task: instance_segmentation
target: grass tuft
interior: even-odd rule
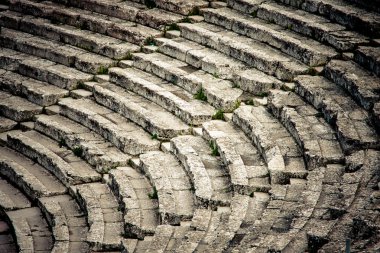
[[[220,156],[220,154],[218,150],[217,145],[216,146],[215,142],[211,141],[210,142],[209,144],[212,151],[211,150],[211,155],[214,156]]]
[[[148,193],[148,197],[151,199],[158,199],[158,193],[156,187],[153,187],[153,192],[152,193]]]
[[[218,110],[212,117],[213,120],[224,120],[224,111],[222,110]]]
[[[83,148],[79,146],[77,146],[73,148],[73,151],[74,155],[78,157],[82,157],[83,153]]]
[[[198,91],[194,96],[194,98],[202,101],[207,101],[207,97],[205,93],[204,92],[203,88],[199,89]]]

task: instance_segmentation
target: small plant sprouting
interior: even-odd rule
[[[158,135],[155,133],[151,135],[151,139],[153,140],[157,140],[158,139]]]
[[[213,73],[213,77],[217,78],[221,78],[220,77],[219,73],[215,72]]]
[[[214,144],[216,143],[212,141],[211,140],[209,144],[212,151],[211,150],[211,155],[214,156],[218,156],[220,155],[216,144]]]
[[[122,58],[124,59],[122,60],[132,60],[133,58],[133,56],[131,52],[128,52],[126,56]]]
[[[205,93],[204,92],[203,88],[199,89],[198,91],[194,96],[194,98],[202,101],[207,101],[207,97]]]
[[[293,25],[292,24],[288,24],[287,27],[288,30],[292,30],[293,29]]]
[[[67,145],[65,139],[61,138],[60,138],[59,142],[59,146],[60,148],[68,146]]]
[[[317,74],[317,70],[316,72],[315,68],[311,67],[309,67],[307,71],[307,74],[314,76],[318,75]]]
[[[148,197],[151,199],[158,199],[158,193],[156,187],[153,187],[153,192],[152,193],[148,193]]]
[[[156,43],[153,37],[154,36],[150,36],[146,38],[144,42],[144,45],[151,46],[156,46]]]
[[[102,66],[100,66],[97,71],[97,74],[108,74],[108,67]]]
[[[236,101],[232,110],[233,111],[240,107],[241,103],[241,101],[240,100],[236,100]]]
[[[218,110],[212,117],[213,120],[224,120],[224,111],[222,110]]]
[[[169,24],[171,25],[166,26],[166,27],[165,31],[178,30],[179,32],[180,29],[178,25],[179,24],[173,23]]]
[[[257,18],[257,12],[259,11],[256,10],[252,12],[251,11],[251,16],[255,18],[256,16]]]
[[[269,95],[268,92],[262,92],[255,95],[262,98],[264,97],[267,97]]]
[[[190,18],[187,16],[185,18],[180,21],[183,23],[192,23]]]
[[[254,106],[255,104],[253,99],[250,99],[244,102],[246,103],[244,104]]]
[[[154,0],[145,0],[145,5],[150,9],[157,7],[156,6],[156,4]]]
[[[37,157],[33,157],[32,160],[34,163],[38,163],[38,158]]]
[[[323,118],[324,116],[323,112],[317,112],[315,115],[315,117],[319,118]]]
[[[77,83],[77,87],[75,88],[80,89],[85,89],[85,85],[83,81],[78,81]]]
[[[199,7],[195,7],[189,12],[188,16],[199,15],[200,15],[200,11]]]
[[[77,146],[73,148],[73,151],[74,155],[78,157],[82,157],[83,153],[83,148],[79,146]]]

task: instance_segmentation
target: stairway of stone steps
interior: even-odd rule
[[[346,238],[350,238],[353,250],[379,251],[378,236],[379,185],[378,170],[380,118],[379,85],[379,15],[374,7],[366,10],[350,1],[336,0],[277,1],[247,0],[210,1],[158,0],[109,1],[89,0],[82,1],[60,0],[48,1],[26,0],[9,0],[0,9],[0,193],[5,201],[0,204],[1,219],[6,221],[4,242],[0,242],[0,249],[63,252],[289,252],[344,251]]]

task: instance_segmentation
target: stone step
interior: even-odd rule
[[[191,189],[191,185],[185,171],[173,155],[167,154],[157,151],[150,152],[140,155],[140,160],[139,169],[144,172],[149,179],[155,190],[151,195],[153,197],[158,199],[160,218],[163,223],[177,225],[184,220],[190,220],[192,217],[194,209],[193,193]]]
[[[202,252],[222,252],[228,249],[228,247],[235,234],[238,230],[242,224],[244,218],[249,210],[248,211],[250,197],[243,195],[236,194],[231,201],[231,207],[227,209],[225,208],[219,208],[211,213],[209,221],[208,226],[205,231],[205,235],[197,247],[197,251]]]
[[[318,110],[322,112],[325,120],[335,128],[340,145],[345,153],[349,153],[356,149],[366,149],[379,147],[380,143],[375,130],[371,125],[368,113],[363,109],[343,90],[338,86],[324,78],[319,76],[299,76],[296,78],[295,89],[297,93],[311,104]]]
[[[146,131],[156,138],[163,139],[171,138],[178,135],[190,133],[190,127],[175,116],[169,112],[146,99],[111,83],[107,83],[100,85],[95,85],[93,91],[96,102],[118,113],[140,126]]]
[[[11,229],[7,223],[6,223],[4,215],[2,215],[2,217],[0,219],[0,224],[2,233],[0,235],[0,249],[5,252],[10,253],[16,253],[18,252],[17,247],[17,245],[12,235],[12,233]]]
[[[111,68],[109,71],[110,81],[151,101],[159,105],[172,113],[189,125],[199,125],[206,121],[211,119],[215,112],[215,109],[208,105],[207,103],[194,99],[192,94],[181,88],[173,85],[155,76],[134,68],[120,69],[122,68]]]
[[[17,126],[17,122],[14,121],[10,119],[0,116],[0,133],[6,132],[11,130],[15,128]]]
[[[143,243],[138,242],[136,247],[134,251],[128,251],[131,252],[171,252],[179,250],[178,244],[189,229],[189,225],[183,226],[173,226],[163,224],[165,225],[159,225],[156,230],[155,235],[147,240],[142,241]],[[184,251],[187,252],[189,251]]]
[[[55,242],[52,252],[85,252],[89,250],[89,247],[86,241],[88,228],[85,217],[78,205],[73,198],[68,195],[60,195],[56,196],[38,198],[38,205],[42,212],[46,218],[48,223],[52,230]]]
[[[1,176],[23,191],[30,199],[35,200],[40,197],[51,196],[62,194],[66,192],[66,188],[62,185],[60,181],[42,167],[17,152],[5,147],[0,147],[0,172]]]
[[[324,119],[319,116],[319,112],[309,105],[293,92],[278,91],[272,90],[268,98],[268,106],[273,115],[279,119],[296,141],[303,153],[306,162],[309,168],[314,168],[328,164],[337,163],[342,163],[344,160],[344,155],[336,136],[336,132],[328,125]]]
[[[25,76],[27,76],[40,81],[49,83],[59,87],[65,89],[71,90],[76,88],[80,83],[91,80],[93,79],[93,75],[88,74],[66,66],[59,64],[57,64],[51,61],[39,58],[8,49],[3,49],[0,53],[6,66],[10,61],[12,66],[11,68],[0,64],[2,68],[8,70],[17,72]]]
[[[373,180],[368,177],[360,177],[363,175],[370,175],[379,162],[380,153],[376,150],[369,150],[358,152],[347,158],[349,162],[355,164],[355,161],[360,161],[360,170],[347,172],[344,168],[337,168],[333,171],[337,176],[332,180],[326,176],[328,183],[324,185],[323,190],[324,197],[332,190],[329,186],[334,185],[333,190],[346,189],[340,198],[326,198],[319,204],[320,210],[326,210],[315,217],[322,218],[322,222],[326,224],[325,217],[329,216],[335,218],[328,223],[320,230],[313,229],[319,221],[315,219],[308,224],[312,231],[311,235],[328,242],[319,249],[327,251],[345,251],[346,243],[344,237],[351,231],[358,229],[358,223],[345,222],[353,219],[354,213],[344,211],[353,209],[355,213],[360,212],[361,217],[358,222],[361,224],[367,224],[376,228],[378,227],[377,223],[377,218],[372,210],[376,209],[378,205],[377,197],[380,191],[371,189],[371,185],[376,184],[377,180]],[[352,244],[351,250],[360,251],[364,244]],[[367,251],[378,251],[378,244],[373,246],[365,246]],[[347,180],[347,178],[356,178],[353,180]],[[369,193],[372,197],[366,199]],[[331,209],[326,209],[326,207],[331,207]],[[335,240],[333,238],[342,238]]]
[[[253,39],[270,45],[310,66],[313,66],[325,64],[330,59],[335,57],[339,54],[333,49],[313,40],[289,31],[282,27],[274,24],[270,24],[257,18],[247,15],[242,15],[241,12],[236,11],[229,8],[220,8],[216,9],[203,9],[202,11],[206,22],[212,23],[233,31],[241,35],[244,35]]]
[[[51,61],[43,59],[34,59],[32,60],[25,60],[21,62],[18,71],[22,75],[45,82],[49,83],[63,89],[72,90],[76,89],[82,83],[93,79],[93,75],[85,73],[69,67],[59,64],[57,64]]]
[[[23,132],[15,131],[16,132],[11,132],[7,135],[8,145],[12,148],[41,165],[50,172],[63,183],[66,187],[77,184],[82,183],[97,181],[101,179],[100,175],[94,171],[91,167],[70,151],[65,148],[61,147],[53,140],[34,131]]]
[[[33,60],[37,59],[36,57],[32,56],[9,49],[0,47],[0,68],[11,71],[17,71],[19,66],[22,61],[27,60]]]
[[[283,84],[279,80],[260,71],[246,66],[240,61],[234,59],[219,52],[183,38],[168,39],[164,38],[158,38],[155,40],[159,43],[158,51],[179,60],[187,63],[196,68],[200,68],[204,71],[213,75],[218,78],[229,79],[233,82],[234,86],[237,86],[244,91],[256,94],[261,94],[275,87],[279,87]]]
[[[36,117],[35,126],[35,130],[36,130],[46,135],[60,143],[60,145],[65,146],[72,150],[82,150],[82,158],[95,168],[98,173],[106,173],[110,170],[115,168],[118,166],[126,166],[131,156],[125,154],[115,147],[101,136],[93,131],[69,119],[59,115],[40,115]]]
[[[245,134],[255,146],[267,164],[272,184],[288,184],[291,178],[304,178],[307,176],[306,165],[305,167],[303,156],[298,146],[292,136],[280,122],[275,118],[262,106],[257,107],[249,106],[240,106],[233,114],[232,120],[236,125],[240,127]]]
[[[67,9],[65,5],[59,5],[52,3],[45,4],[27,0],[17,0],[10,4],[10,10],[35,16],[35,17],[50,18],[55,22],[61,23],[78,27],[84,30],[89,30],[93,32],[105,34],[117,39],[130,42],[130,43],[142,45],[150,37],[160,36],[161,32],[151,28],[126,21],[122,19],[114,18],[110,20],[108,17],[100,14],[88,11],[80,10],[73,8]]]
[[[277,185],[271,192],[271,199],[264,204],[265,208],[262,212],[259,220],[253,222],[258,229],[249,233],[247,230],[244,234],[244,229],[238,232],[241,235],[240,240],[235,242],[235,250],[245,251],[250,248],[256,250],[263,248],[269,251],[280,251],[284,252],[289,249],[292,252],[307,248],[307,238],[302,235],[307,232],[302,230],[310,218],[318,201],[320,196],[318,191],[321,187],[322,182],[313,182],[310,186],[306,180],[297,179],[295,182],[294,180],[288,185]],[[310,175],[315,174],[316,171],[312,171]]]
[[[6,216],[14,230],[18,248],[20,252],[51,252],[54,243],[52,234],[49,229],[48,225],[41,212],[39,208],[35,207],[29,208],[6,212]]]
[[[124,152],[135,155],[160,148],[159,147],[159,141],[155,140],[139,127],[125,118],[114,112],[87,99],[76,99],[66,98],[60,100],[59,104],[60,106],[60,114],[65,116],[72,120],[85,126],[96,133],[100,135]]]
[[[189,1],[183,0],[159,0],[155,1],[155,6],[159,8],[164,9],[171,12],[178,13],[184,15],[197,15],[198,12],[199,14],[199,9],[203,8],[208,7],[208,1],[198,0]]]
[[[371,37],[376,37],[380,35],[379,28],[380,30],[380,18],[379,14],[374,12],[370,12],[356,6],[356,5],[347,3],[347,1],[337,0],[316,0],[306,1],[301,5],[295,2],[283,0],[280,0],[279,2],[292,5],[294,7],[298,8],[300,7],[304,10],[308,12],[323,16],[330,20],[331,22],[335,22],[347,27],[348,28],[354,30]]]
[[[269,171],[260,155],[258,151],[244,135],[243,133],[233,126],[230,122],[216,121],[211,121],[203,124],[203,137],[210,142],[210,146],[214,155],[220,155],[221,158],[228,171],[231,178],[231,183],[234,191],[243,194],[250,195],[254,192],[258,191],[263,192],[268,192],[271,187],[270,182]]]
[[[57,103],[60,98],[65,97],[69,95],[69,91],[60,88],[49,84],[45,82],[43,82],[30,78],[28,78],[17,73],[11,71],[7,71],[0,75],[0,83],[3,89],[8,91],[15,95],[21,96],[27,98],[31,102],[38,105],[43,106],[50,106]]]
[[[41,113],[43,108],[40,106],[34,104],[23,98],[17,96],[13,96],[12,94],[5,92],[0,91],[0,115],[6,117],[10,119],[18,122],[31,120],[34,116]]]
[[[259,1],[243,1],[244,4],[234,4],[241,0],[230,0],[229,4],[232,8],[278,25],[293,31],[310,37],[320,42],[328,44],[341,51],[351,50],[359,45],[368,43],[368,38],[355,32],[349,31],[343,26],[338,24],[332,23],[327,19],[301,10],[271,2],[258,0]]]
[[[232,196],[231,191],[231,183],[227,173],[221,165],[221,161],[216,157],[211,155],[211,149],[205,140],[200,137],[193,136],[187,135],[189,136],[181,136],[171,139],[171,149],[177,158],[181,163],[190,177],[193,186],[195,190],[196,204],[199,207],[206,207],[227,206],[230,204],[230,200]]]
[[[292,80],[296,75],[309,72],[309,68],[307,65],[265,44],[237,34],[214,25],[203,23],[192,24],[182,23],[179,26],[181,30],[181,36],[185,38],[211,48],[232,57],[245,63],[249,66],[257,69],[269,75],[272,75],[284,81]]]
[[[169,56],[181,61],[185,62],[194,67],[202,69],[202,70],[215,76],[222,79],[232,79],[235,72],[239,70],[243,70],[247,68],[247,66],[241,62],[225,55],[215,50],[202,46],[198,44],[182,38],[169,39],[165,38],[157,38],[156,40],[158,44],[158,51]]]
[[[256,222],[260,220],[270,200],[270,196],[268,193],[256,192],[248,200],[248,205],[247,210],[245,214],[242,218],[243,220],[241,225],[239,229],[235,233],[233,238],[230,243],[231,248],[235,249],[239,245],[243,245],[241,242],[243,241],[245,236],[247,236],[252,233],[251,228]],[[275,190],[279,185],[273,187]],[[243,207],[246,208],[246,206]]]
[[[364,47],[359,47],[354,53],[354,58],[355,62],[356,62],[376,75],[380,77],[380,47],[366,47],[362,46]]]
[[[2,200],[0,204],[0,208],[5,211],[10,211],[19,209],[23,209],[31,207],[31,204],[27,197],[19,190],[13,186],[6,180],[4,178],[0,177],[0,199]]]
[[[107,1],[107,2],[95,0],[92,0],[84,2],[71,1],[68,3],[72,6],[94,12],[104,14],[104,16],[113,21],[119,19],[126,20],[134,22],[154,28],[162,30],[166,25],[170,25],[178,22],[184,18],[183,16],[175,13],[166,11],[161,9],[153,8],[154,9],[148,8],[144,5],[136,3],[129,1]],[[75,10],[83,15],[84,11],[80,10],[82,11]],[[79,13],[79,20],[81,17]],[[74,9],[72,8],[68,10]],[[85,17],[88,15],[84,15]]]
[[[107,184],[97,183],[91,183],[87,184],[84,184],[73,186],[72,189],[81,208],[85,210],[87,221],[89,225],[89,230],[87,236],[87,241],[92,249],[96,251],[113,250],[120,250],[122,246],[123,222],[122,212],[118,210],[119,206],[117,200],[111,191]]]
[[[49,20],[30,16],[23,16],[17,12],[7,11],[0,13],[0,25],[9,28],[18,30],[38,36],[68,44],[98,54],[114,59],[122,59],[130,57],[131,52],[139,51],[140,47],[125,41],[89,31],[77,29],[77,28],[67,25],[52,24]]]
[[[350,2],[360,7],[365,8],[372,11],[380,13],[380,2],[377,0],[373,1],[371,0],[347,0],[345,1]]]
[[[131,236],[136,237],[143,240],[145,236],[154,234],[159,223],[158,206],[158,201],[151,196],[153,189],[144,175],[129,167],[119,167],[109,172],[110,178],[108,183],[115,196],[116,196],[122,209],[124,215],[125,233],[128,237]]]
[[[5,47],[52,61],[69,67],[74,67],[79,70],[87,73],[96,74],[103,73],[110,67],[116,65],[115,61],[107,57],[88,52],[86,50],[67,45],[63,43],[56,41],[32,35],[14,30],[13,29],[3,28],[0,34],[0,45]]]
[[[141,53],[137,53],[133,55],[134,59],[133,66],[142,70],[152,73],[169,82],[173,83],[178,86],[193,94],[201,100],[205,100],[218,109],[229,111],[233,110],[241,97],[243,92],[240,89],[234,88],[231,82],[217,78],[201,70],[196,69],[183,62],[174,59],[158,53],[147,54]]]
[[[369,111],[373,108],[374,104],[380,101],[380,96],[379,92],[380,88],[380,79],[374,76],[369,72],[365,70],[353,62],[350,61],[334,60],[327,64],[324,71],[327,78],[335,83],[340,86],[348,92],[353,98],[358,103],[365,109]]]

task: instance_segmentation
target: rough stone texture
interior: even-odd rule
[[[144,54],[140,53],[138,54],[134,54],[135,59],[134,63],[134,67],[138,68],[145,71],[150,72],[165,80],[175,84],[193,94],[196,94],[202,91],[206,97],[207,101],[216,108],[228,111],[232,110],[242,94],[241,90],[234,88],[231,82],[220,80],[220,79],[201,70],[198,70],[189,66],[185,63],[166,56],[155,53],[149,54]]]
[[[89,166],[74,155],[64,154],[65,149],[60,147],[50,139],[39,134],[33,131],[23,133],[19,132],[15,132],[8,134],[8,145],[31,159],[35,160],[58,178],[61,182],[67,186],[75,184],[100,180],[100,175],[93,170]],[[59,155],[66,155],[65,160]],[[45,140],[44,144],[41,143]]]
[[[0,251],[13,253],[17,242],[25,252],[273,252],[344,252],[346,239],[351,239],[352,252],[380,252],[379,233],[380,187],[378,170],[380,118],[378,55],[379,14],[369,11],[368,0],[362,0],[367,9],[349,4],[357,0],[229,0],[225,1],[143,0],[56,0],[52,1],[6,0],[0,8],[0,168]],[[378,0],[373,0],[372,10],[376,10]],[[12,238],[11,231],[15,231],[17,238]]]
[[[10,182],[22,189],[25,194],[31,199],[35,200],[39,197],[45,196],[49,196],[61,194],[66,192],[66,188],[52,175],[42,167],[36,164],[31,160],[30,160],[16,152],[13,151],[7,148],[0,147],[0,167],[1,169],[0,174]]]
[[[296,92],[302,97],[312,104],[316,109],[321,110],[326,121],[335,126],[338,138],[344,151],[349,152],[355,149],[377,147],[379,144],[379,139],[374,129],[370,124],[369,114],[361,108],[338,86],[321,77],[299,76],[296,80]]]
[[[82,149],[82,158],[86,160],[90,164],[95,167],[99,173],[104,173],[118,166],[127,165],[130,158],[130,156],[122,152],[107,141],[103,137],[87,128],[71,120],[58,115],[46,116],[48,115],[39,115],[36,120],[35,130],[36,130],[48,136],[73,150],[80,148]]]
[[[197,206],[220,206],[229,205],[231,196],[230,189],[230,181],[225,170],[220,165],[221,161],[217,157],[213,157],[209,145],[201,137],[187,136],[179,136],[171,140],[171,148],[173,152],[180,161],[190,177],[195,190],[195,195],[197,199]]]
[[[158,210],[158,200],[151,198],[153,190],[146,178],[141,174],[135,170],[129,167],[118,167],[118,168],[110,172],[110,180],[109,184],[112,190],[117,197],[122,208],[124,215],[125,231],[127,235],[135,236],[140,239],[142,239],[147,235],[152,235],[157,233],[156,228],[159,223]]]
[[[307,69],[306,65],[300,62],[290,58],[286,55],[260,42],[252,43],[252,39],[241,36],[236,36],[236,34],[232,32],[227,32],[208,24],[189,24],[181,23],[179,25],[182,33],[181,35],[185,38],[209,47],[235,58],[270,75],[274,75],[281,80],[290,80],[297,74],[305,73]]]
[[[270,187],[270,181],[268,169],[264,163],[257,149],[251,144],[249,140],[230,123],[219,121],[211,121],[203,124],[203,134],[205,139],[209,141],[213,154],[218,152],[225,166],[227,166],[231,179],[231,183],[234,191],[240,193],[249,195],[256,191],[265,192],[269,191]]]
[[[8,211],[20,209],[27,208],[31,207],[31,204],[27,197],[24,195],[16,188],[9,183],[5,179],[1,178],[0,181],[0,196],[2,200],[1,205],[2,210]]]
[[[337,55],[337,52],[331,48],[325,46],[314,41],[290,32],[279,26],[261,21],[260,19],[255,19],[249,16],[242,16],[240,12],[234,11],[227,8],[220,9],[208,9],[204,10],[205,20],[211,23],[222,26],[239,34],[244,35],[270,45],[279,49],[283,52],[288,54],[305,63],[311,66],[323,64],[327,62],[331,58]]]
[[[48,84],[49,83],[39,81],[31,78],[26,78],[25,76],[9,71],[8,71],[1,75],[0,76],[0,82],[2,85],[2,89],[4,89],[15,95],[20,95],[25,97],[31,102],[41,106],[49,106],[57,103],[59,99],[63,97],[68,96],[69,92],[61,88]]]
[[[87,127],[101,136],[111,142],[121,150],[130,154],[137,154],[151,150],[157,149],[159,145],[158,141],[152,139],[148,134],[126,119],[106,108],[98,105],[90,100],[82,99],[78,100],[68,99],[60,100],[59,104],[61,107],[61,114]]]
[[[0,114],[10,119],[18,122],[31,120],[34,116],[42,112],[42,107],[34,104],[21,97],[13,96],[9,93],[3,92],[0,91]]]
[[[171,224],[179,224],[181,220],[190,220],[193,214],[194,204],[192,196],[191,186],[184,170],[174,156],[155,151],[140,155],[140,161],[139,168],[146,174],[150,181],[157,191],[154,195],[158,196],[159,201],[159,213],[163,222]]]
[[[10,119],[0,116],[0,133],[5,132],[11,130],[15,127],[16,127],[17,124],[18,123]]]
[[[367,71],[363,69],[353,62],[349,61],[335,60],[326,65],[325,71],[325,76],[332,81],[340,86],[344,89],[363,107],[367,110],[371,110],[374,104],[380,100],[380,96],[378,92],[380,88],[380,79],[372,75]]]
[[[111,68],[109,72],[110,76],[110,81],[115,83],[156,103],[169,111],[170,111],[180,118],[188,124],[194,125],[198,125],[207,120],[210,120],[215,111],[212,107],[203,102],[194,99],[192,95],[179,87],[174,87],[170,84],[154,76],[133,68],[124,69],[116,68]]]
[[[354,53],[354,60],[365,68],[371,71],[380,77],[380,52],[379,47],[366,47],[362,46],[364,47],[359,47]]]
[[[276,91],[271,91],[268,101],[268,106],[273,114],[278,118],[291,134],[297,142],[298,146],[302,149],[305,160],[309,168],[313,168],[324,165],[334,163],[342,163],[344,158],[342,151],[333,129],[329,128],[331,127],[318,117],[318,111],[306,103],[299,97],[292,92]]]
[[[73,198],[68,195],[59,195],[57,196],[40,198],[38,204],[44,214],[47,218],[47,222],[52,228],[53,235],[55,240],[54,246],[51,252],[80,252],[87,251],[89,247],[86,241],[88,229],[84,215],[84,213],[80,210],[78,205]]]
[[[122,215],[118,208],[118,204],[116,199],[106,184],[96,183],[90,184],[83,184],[75,186],[73,190],[77,196],[79,204],[86,213],[89,230],[87,236],[87,241],[94,250],[116,250],[121,249],[122,234],[123,228]]]
[[[17,244],[20,252],[51,251],[53,247],[53,239],[52,234],[49,230],[48,225],[46,221],[43,217],[39,208],[35,207],[29,208],[7,212],[6,214],[12,225],[15,231],[15,235],[17,239]]]
[[[184,134],[189,133],[189,127],[177,118],[160,107],[158,107],[153,103],[147,100],[110,83],[99,85],[95,85],[93,89],[95,100],[99,103],[122,115],[143,128],[153,136],[154,135],[158,138],[166,139],[171,138],[179,134]]]

